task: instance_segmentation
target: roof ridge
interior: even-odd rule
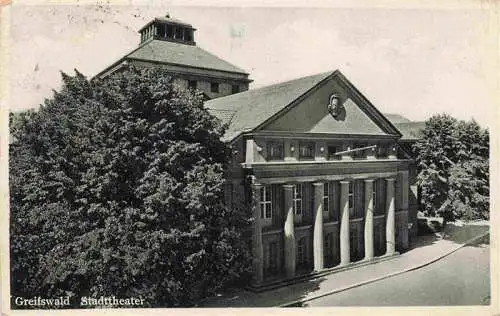
[[[334,70],[332,71],[324,72],[320,73],[312,74],[296,78],[291,79],[286,81],[279,82],[268,85],[254,89],[251,90],[253,91],[276,86],[280,85],[284,85],[292,83],[300,80],[304,80],[308,78],[316,77],[322,75],[329,75],[334,73],[336,71]]]
[[[235,112],[238,110],[223,109],[211,108],[209,108],[209,109],[209,110],[220,111]]]
[[[110,70],[114,67],[118,65],[122,62],[126,60],[127,57],[136,51],[140,49],[145,45],[150,42],[152,41],[150,40],[141,43],[136,47],[130,50],[124,55],[112,63],[107,66],[102,70],[98,73],[92,77],[92,79],[100,76]]]

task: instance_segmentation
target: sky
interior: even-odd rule
[[[136,47],[140,38],[137,30],[154,17],[166,14],[192,24],[196,28],[195,37],[198,46],[248,71],[253,82],[250,89],[312,74],[338,69],[383,113],[397,113],[415,121],[421,121],[437,113],[447,113],[460,119],[473,118],[485,127],[494,124],[497,113],[494,90],[496,82],[493,70],[496,60],[490,57],[499,48],[494,40],[499,31],[491,25],[491,14],[485,7],[398,7],[336,6],[298,7],[262,6],[258,7],[226,5],[216,7],[190,1],[189,6],[165,5],[160,2],[122,5],[110,4],[103,2],[83,5],[76,1],[65,5],[13,5],[10,12],[11,23],[10,80],[10,109],[17,110],[38,107],[43,100],[52,96],[52,89],[60,89],[60,70],[71,74],[75,68],[90,78]]]

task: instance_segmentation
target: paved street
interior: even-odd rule
[[[489,245],[486,238],[474,245],[467,246],[444,258],[423,268],[349,290],[316,299],[303,303],[303,307],[310,306],[382,306],[443,305],[480,305],[489,303],[490,288],[489,277]]]

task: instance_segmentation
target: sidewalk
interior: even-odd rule
[[[412,248],[399,256],[393,259],[326,275],[299,283],[268,291],[256,293],[240,289],[207,300],[199,307],[269,307],[286,306],[342,291],[373,282],[392,276],[414,270],[429,264],[459,249],[468,243],[485,235],[489,232],[489,222],[484,221],[467,224],[461,223],[448,223],[444,232],[421,236],[412,242]]]

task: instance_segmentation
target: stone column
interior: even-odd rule
[[[314,193],[314,230],[313,239],[314,261],[314,270],[318,271],[322,270],[324,266],[323,259],[323,253],[324,249],[323,240],[323,205],[324,187],[324,183],[313,183]]]
[[[296,249],[295,241],[294,226],[294,217],[292,197],[293,197],[293,185],[283,185],[284,193],[284,210],[285,214],[284,235],[284,260],[285,272],[287,277],[292,277],[295,275],[296,261],[295,249]]]
[[[364,234],[365,256],[365,260],[372,260],[374,256],[373,226],[373,213],[374,209],[373,200],[373,179],[364,179],[365,185],[365,204],[364,202],[365,210],[365,217]]]
[[[341,260],[340,265],[345,265],[350,263],[350,234],[349,236],[350,229],[348,196],[349,192],[349,181],[340,181],[341,186],[340,193],[340,222],[340,258]]]
[[[294,155],[296,154],[291,150],[292,145],[292,141],[289,139],[285,139],[284,142],[284,160],[287,161],[294,161],[295,159]]]
[[[386,180],[386,224],[386,255],[393,255],[395,252],[395,204],[394,193],[395,179],[390,178]]]
[[[253,139],[247,139],[246,142],[246,151],[245,149],[246,154],[245,158],[245,162],[247,165],[251,165],[254,162],[255,158],[255,143]]]
[[[260,202],[262,185],[253,183],[252,186],[252,211],[254,219],[253,227],[252,242],[254,279],[254,284],[260,284],[263,280],[263,249],[262,232],[262,228],[260,214]]]

